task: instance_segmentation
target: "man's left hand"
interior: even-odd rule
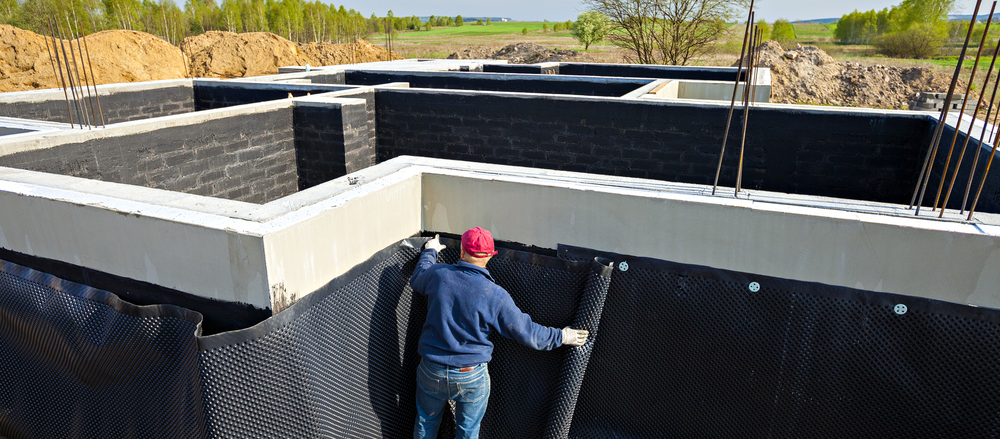
[[[567,327],[562,329],[562,344],[570,346],[581,346],[585,344],[589,335],[589,331],[585,330],[578,330]]]

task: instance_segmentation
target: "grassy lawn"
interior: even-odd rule
[[[554,49],[569,49],[583,51],[583,47],[572,35],[572,31],[564,29],[556,33],[552,30],[556,22],[497,22],[487,26],[467,23],[460,27],[436,27],[429,31],[409,31],[399,32],[393,43],[395,52],[406,58],[445,58],[452,53],[475,47],[486,47],[495,50],[511,44],[522,43],[533,43]],[[617,48],[606,43],[592,45],[587,52],[602,62],[621,62],[621,53]],[[375,44],[384,45],[384,34],[377,34],[368,38]],[[549,28],[548,32],[544,32],[542,27],[547,24]],[[528,31],[526,35],[521,33],[526,27]]]
[[[484,37],[511,34],[520,35],[524,28],[528,29],[529,34],[533,32],[542,33],[544,23],[548,25],[550,34],[555,23],[533,22],[497,22],[490,25],[478,25],[467,23],[459,27],[436,27],[429,31],[405,31],[398,34],[399,40],[403,41],[408,40],[423,39],[431,37]],[[568,32],[561,30],[558,35],[572,37]]]
[[[813,23],[802,23],[800,24],[793,24],[795,31],[797,40],[818,41],[827,41],[833,39],[833,30],[836,26],[834,25],[832,28],[828,25]]]

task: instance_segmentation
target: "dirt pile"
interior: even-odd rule
[[[244,33],[240,34],[220,31],[210,31],[200,35],[185,38],[180,45],[180,49],[190,61],[190,75],[197,77],[230,78],[278,74],[278,67],[304,65],[310,61],[298,45],[275,34],[260,32]]]
[[[311,66],[323,66],[345,64],[362,63],[391,60],[388,51],[367,41],[359,39],[352,43],[342,44],[324,43],[326,42],[301,44],[300,49],[309,58]],[[392,54],[392,60],[403,59],[399,55]]]
[[[183,78],[188,75],[186,61],[179,49],[160,39],[148,34],[137,32],[116,30],[97,33],[86,37],[94,73],[99,84]],[[0,92],[17,91],[60,87],[60,81],[53,68],[49,53],[52,48],[51,40],[32,32],[5,25],[0,25]],[[77,48],[77,40],[68,41],[56,40],[60,47],[69,50],[70,44]],[[77,62],[82,63],[77,52]]]
[[[589,56],[574,50],[549,49],[543,46],[533,43],[519,43],[507,46],[495,51],[489,48],[480,47],[467,49],[460,52],[453,53],[446,59],[503,59],[515,64],[528,64],[546,62],[594,62]]]
[[[770,41],[763,44],[759,66],[771,68],[772,102],[833,105],[878,108],[904,109],[916,93],[925,91],[946,92],[951,80],[949,75],[936,72],[930,68],[904,68],[878,65],[868,66],[857,63],[837,61],[816,46],[798,46],[794,49],[785,51],[777,42]]]

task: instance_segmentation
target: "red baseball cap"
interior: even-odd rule
[[[462,248],[472,256],[481,258],[495,255],[499,252],[494,251],[494,241],[491,233],[487,230],[480,227],[475,227],[463,233],[461,241]]]

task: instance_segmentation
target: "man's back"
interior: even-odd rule
[[[437,256],[436,251],[424,251],[410,280],[414,290],[428,296],[428,312],[417,352],[424,358],[442,364],[461,367],[485,363],[492,358],[493,343],[487,338],[493,328],[503,335],[535,349],[549,350],[561,345],[562,331],[533,323],[528,315],[521,312],[515,305],[507,292],[495,284],[487,269],[462,261],[454,265],[434,264]]]

